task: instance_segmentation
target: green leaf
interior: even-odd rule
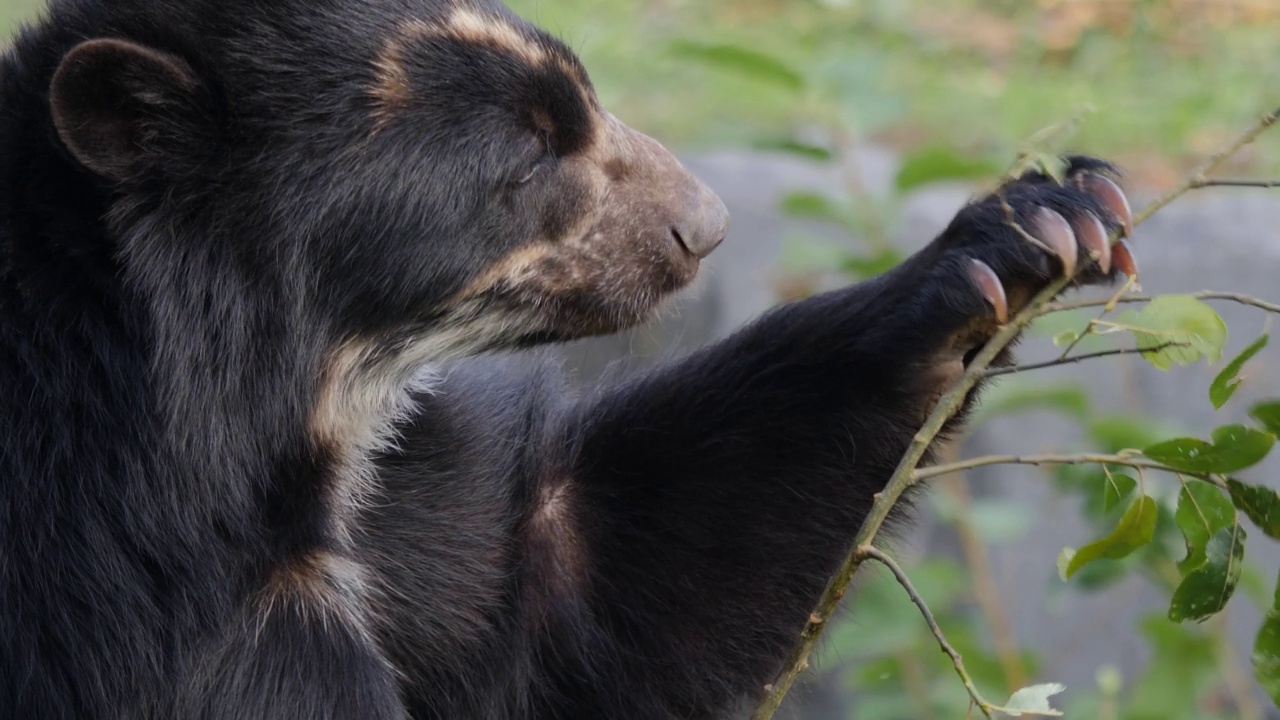
[[[1004,705],[1001,709],[1001,713],[1014,717],[1020,717],[1024,715],[1060,717],[1063,713],[1049,706],[1049,698],[1064,691],[1066,686],[1056,683],[1047,683],[1025,687],[1015,692]]]
[[[1110,529],[1120,519],[1137,484],[1133,478],[1123,473],[1106,472],[1095,466],[1061,466],[1054,470],[1055,480],[1062,490],[1079,495],[1083,501],[1082,510],[1095,526]]]
[[[1280,494],[1270,488],[1247,484],[1233,479],[1228,479],[1227,483],[1232,503],[1269,537],[1280,540]]]
[[[1128,475],[1120,474],[1114,474],[1106,478],[1103,491],[1102,508],[1104,513],[1117,506],[1129,496],[1137,486],[1137,481]]]
[[[678,41],[672,44],[672,52],[680,57],[699,61],[706,65],[740,73],[749,77],[790,90],[801,90],[805,85],[804,78],[800,73],[779,59],[741,46],[726,44],[707,44],[690,41]]]
[[[819,146],[788,139],[777,139],[773,140],[764,140],[753,143],[756,148],[762,150],[771,150],[785,153],[812,160],[825,162],[833,159],[833,153],[829,150]]]
[[[1188,573],[1173,594],[1168,615],[1169,619],[1175,622],[1189,620],[1202,621],[1222,610],[1232,595],[1239,580],[1243,562],[1246,533],[1238,523],[1214,533],[1205,546],[1205,560],[1202,565]]]
[[[1280,401],[1274,400],[1255,404],[1250,411],[1250,415],[1260,423],[1268,431],[1276,434],[1280,434]]]
[[[1080,330],[1067,330],[1057,334],[1052,338],[1052,342],[1055,347],[1064,347],[1069,346],[1080,338],[1081,334]]]
[[[1220,409],[1232,396],[1242,382],[1237,378],[1244,365],[1267,345],[1269,339],[1267,334],[1263,334],[1234,359],[1216,376],[1211,385],[1209,392],[1211,401],[1216,409]]]
[[[1175,520],[1185,539],[1188,556],[1177,564],[1184,577],[1206,561],[1205,546],[1215,533],[1234,524],[1236,520],[1236,512],[1230,501],[1222,491],[1209,483],[1197,480],[1188,480],[1179,494]]]
[[[1074,548],[1064,547],[1057,556],[1056,565],[1059,576],[1064,582],[1068,577],[1068,570],[1072,560],[1077,552]]]
[[[1085,565],[1099,559],[1121,559],[1150,542],[1154,535],[1157,516],[1157,504],[1151,497],[1144,495],[1132,502],[1113,531],[1107,536],[1082,547],[1071,556],[1062,575],[1067,579]]]
[[[1252,466],[1266,457],[1275,442],[1275,435],[1239,425],[1228,425],[1213,430],[1211,443],[1195,438],[1177,438],[1153,445],[1143,450],[1143,454],[1155,461],[1179,470],[1201,473],[1230,473]]]
[[[1052,178],[1059,184],[1064,183],[1067,164],[1065,159],[1058,155],[1043,152],[1035,153],[1034,162],[1035,169],[1044,174]]]
[[[991,177],[999,173],[999,168],[987,161],[965,157],[951,149],[943,147],[928,147],[912,153],[906,156],[896,178],[896,186],[899,191],[907,191],[926,184],[937,181]]]
[[[1126,561],[1112,561],[1092,563],[1082,568],[1071,577],[1072,589],[1081,592],[1099,592],[1107,589],[1130,576],[1133,563]]]
[[[1220,359],[1227,337],[1227,327],[1218,314],[1208,305],[1189,295],[1159,295],[1137,312],[1126,312],[1119,317],[1118,323],[1133,332],[1138,347],[1156,347],[1170,343],[1179,343],[1156,351],[1143,352],[1143,356],[1159,369],[1168,369],[1176,364],[1191,364],[1204,357],[1211,361]]]
[[[1251,659],[1255,677],[1260,685],[1279,708],[1280,706],[1280,610],[1272,609],[1267,613],[1257,634]]]
[[[1278,583],[1275,602],[1265,615],[1256,637],[1251,660],[1255,678],[1276,705],[1280,708],[1280,585]]]

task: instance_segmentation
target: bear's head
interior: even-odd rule
[[[727,233],[724,204],[657,142],[626,126],[601,107],[585,70],[569,48],[492,1],[413,0],[248,2],[233,0],[171,9],[172,3],[121,4],[110,24],[124,30],[79,42],[60,60],[48,93],[53,123],[64,147],[112,198],[109,217],[134,276],[173,275],[175,261],[215,256],[222,271],[242,274],[279,294],[280,312],[301,301],[332,340],[425,359],[616,331],[642,321],[664,296],[690,283],[703,259]],[[180,272],[197,285],[194,266]]]
[[[119,268],[108,268],[140,303],[159,368],[183,377],[157,377],[176,424],[193,414],[174,400],[203,393],[227,408],[282,389],[263,363],[297,363],[316,393],[308,411],[313,437],[368,448],[371,430],[415,368],[426,361],[617,331],[644,320],[664,297],[688,284],[728,229],[725,205],[658,143],[621,123],[601,106],[585,70],[570,49],[492,0],[192,0],[186,3],[62,0],[53,9],[66,51],[50,65],[46,116],[61,153],[97,202]]]

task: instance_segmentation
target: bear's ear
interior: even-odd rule
[[[95,39],[80,43],[67,53],[54,74],[50,90],[50,103],[53,122],[61,139],[77,160],[86,168],[109,179],[122,180],[146,161],[148,139],[166,118],[172,119],[173,111],[187,102],[200,84],[190,66],[180,58],[134,43],[117,39]]]

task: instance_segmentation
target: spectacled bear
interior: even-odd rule
[[[727,232],[726,207],[657,143],[608,114],[571,50],[490,0],[54,0],[41,20],[22,30],[0,64],[0,717],[17,719],[642,719],[723,717],[770,680],[864,514],[930,407],[976,345],[1054,276],[1080,266],[1079,283],[1107,281],[1129,263],[1127,246],[1108,247],[1106,236],[1128,220],[1108,163],[1072,157],[1063,183],[1032,171],[967,205],[928,247],[882,277],[778,308],[730,338],[651,371],[573,395],[539,354],[497,354],[633,326],[689,281]]]

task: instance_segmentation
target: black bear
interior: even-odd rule
[[[324,718],[645,719],[722,717],[769,681],[858,523],[940,391],[1002,319],[1057,274],[1080,267],[1081,284],[1115,276],[1106,235],[1127,223],[1127,208],[1105,162],[1071,158],[1065,183],[1031,172],[967,206],[929,247],[880,278],[780,308],[728,339],[661,368],[574,397],[540,355],[496,353],[630,327],[690,279],[727,232],[724,206],[654,141],[624,126],[600,107],[584,68],[564,45],[488,0],[55,0],[42,19],[19,34],[0,69],[0,717],[20,719]]]

